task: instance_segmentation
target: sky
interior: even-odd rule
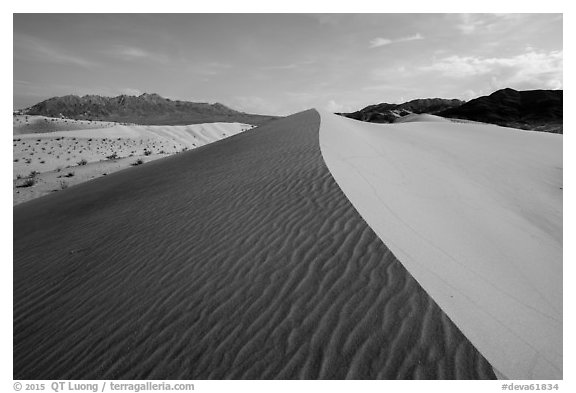
[[[13,109],[25,108],[52,96],[96,94],[110,96],[155,93],[168,98],[199,102],[219,102],[235,109],[251,113],[285,115],[315,107],[334,112],[350,112],[381,102],[398,103],[417,98],[457,98],[467,100],[507,87],[519,90],[563,88],[563,14],[13,14]]]

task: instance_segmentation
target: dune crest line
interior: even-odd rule
[[[347,379],[453,379],[494,379],[491,366],[425,292],[364,221],[335,182],[322,157],[319,144],[320,116],[312,109],[191,151],[118,172],[14,207],[14,379]]]
[[[528,132],[485,124],[461,124],[446,122],[415,122],[391,125],[368,124],[322,112],[320,131],[321,150],[327,165],[338,184],[360,214],[407,269],[495,368],[509,379],[562,379],[562,136],[548,133]]]

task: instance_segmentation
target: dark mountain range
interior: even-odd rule
[[[358,111],[351,113],[341,113],[339,114],[353,119],[369,122],[382,123],[390,123],[401,117],[411,113],[415,113],[419,114],[424,113],[435,114],[444,110],[462,105],[465,102],[457,99],[427,98],[429,99],[417,99],[400,104],[392,104],[384,103],[368,106]]]
[[[489,95],[474,99],[458,107],[447,109],[436,114],[444,117],[471,120],[495,124],[503,126],[551,132],[562,133],[563,113],[563,90],[540,90],[518,91],[508,88],[494,92]]]
[[[147,125],[181,125],[214,122],[238,122],[256,125],[261,125],[277,117],[275,116],[249,114],[237,111],[220,104],[198,103],[168,99],[155,94],[145,94],[138,96],[121,95],[116,97],[104,97],[96,95],[86,95],[81,97],[74,95],[50,98],[22,111],[24,114],[54,117],[64,117],[79,120],[93,120],[123,122]]]

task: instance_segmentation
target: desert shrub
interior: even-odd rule
[[[72,171],[68,172],[65,176],[66,177],[72,177],[76,174]]]
[[[137,166],[142,164],[145,162],[141,159],[136,160],[134,163],[130,164],[133,166]]]
[[[34,170],[30,172],[28,176],[28,178],[35,178],[39,173],[40,172]]]
[[[77,161],[77,165],[82,166],[87,165],[87,160],[85,159],[80,160],[78,163]]]
[[[113,153],[105,158],[108,158],[106,159],[113,160],[118,158],[118,157],[117,153],[115,152]]]
[[[149,150],[144,150],[144,155],[147,156],[151,155],[153,153]]]
[[[16,186],[16,187],[21,188],[30,187],[37,183],[35,178],[27,178],[21,183]]]

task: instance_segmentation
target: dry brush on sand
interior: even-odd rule
[[[198,124],[186,126],[141,126],[112,124],[104,128],[91,128],[76,121],[78,129],[69,130],[61,124],[64,119],[53,119],[59,121],[51,132],[14,135],[13,140],[13,186],[13,203],[18,204],[60,190],[60,183],[63,176],[70,177],[69,184],[71,186],[130,167],[135,162],[145,163],[190,149],[197,148],[253,127],[249,125],[237,123],[220,123]],[[34,186],[23,188],[23,183],[20,179],[31,171],[38,172]],[[63,171],[76,173],[73,177],[65,175]]]

